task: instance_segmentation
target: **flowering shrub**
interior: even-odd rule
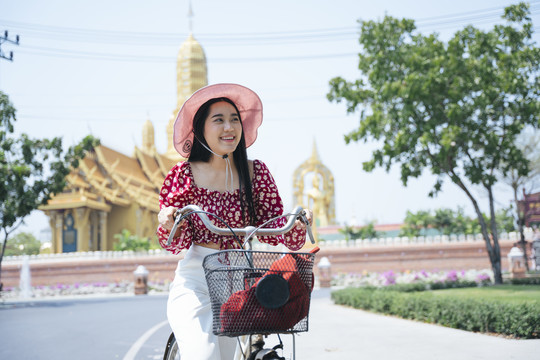
[[[491,283],[493,278],[493,274],[491,270],[466,270],[436,271],[430,272],[422,270],[420,271],[410,271],[400,272],[388,271],[381,273],[365,271],[361,273],[340,273],[333,276],[331,284],[338,287],[359,287],[364,286],[383,287],[391,285],[406,284],[424,284],[426,288],[459,287],[460,285],[473,286],[483,286]]]
[[[394,272],[390,270],[390,271],[385,272],[381,275],[384,279],[384,285],[391,285],[396,284],[396,276]]]

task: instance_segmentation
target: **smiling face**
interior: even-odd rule
[[[242,126],[240,118],[234,106],[224,101],[219,101],[210,106],[209,112],[204,124],[204,137],[211,150],[219,155],[223,155],[232,153],[238,145],[242,134]]]

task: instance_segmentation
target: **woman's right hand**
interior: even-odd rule
[[[175,219],[174,220],[174,215],[177,209],[176,207],[171,206],[162,208],[158,214],[158,221],[161,226],[165,229],[169,231],[173,228],[174,223]]]

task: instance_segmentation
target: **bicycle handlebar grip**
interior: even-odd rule
[[[180,222],[180,221],[186,216],[182,214],[182,210],[186,209],[184,208],[182,209],[178,209],[175,213],[175,221],[167,240],[167,245],[168,247],[171,243],[178,226]]]
[[[313,245],[314,244],[316,243],[312,232],[311,226],[309,225],[310,224],[306,225],[307,232],[310,239],[310,241]]]
[[[298,217],[306,226],[306,230],[311,243],[314,244],[315,244],[315,240],[312,232],[311,227],[307,218],[305,215],[306,214],[305,210],[302,210]]]

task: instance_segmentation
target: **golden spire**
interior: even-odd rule
[[[193,17],[192,4],[190,0],[189,3],[188,15],[189,23],[189,32],[192,33],[193,31],[193,26],[192,21]]]
[[[315,164],[320,164],[321,162],[318,153],[315,138],[313,141],[312,153],[311,156],[309,160],[309,163],[314,165]]]
[[[147,153],[152,153],[155,148],[155,143],[154,128],[152,122],[148,118],[143,126],[142,138],[143,136],[142,146],[142,150]]]
[[[190,6],[188,16],[190,20],[190,33],[188,37],[181,46],[177,58],[177,102],[176,107],[171,116],[169,122],[167,129],[168,142],[168,146],[166,155],[171,158],[178,158],[179,156],[174,147],[173,140],[174,122],[179,111],[184,102],[196,91],[208,84],[207,75],[207,66],[206,57],[203,48],[191,33],[192,27],[191,19],[193,15],[190,1]]]

